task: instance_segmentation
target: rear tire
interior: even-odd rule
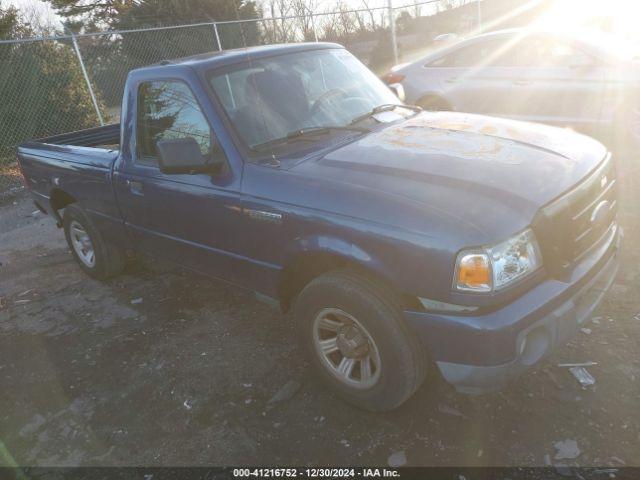
[[[72,254],[83,271],[92,277],[100,280],[104,280],[121,273],[125,265],[124,253],[118,248],[105,240],[84,210],[76,204],[71,204],[65,208],[62,224],[65,232],[66,239]]]
[[[428,359],[425,350],[406,326],[398,299],[378,282],[351,270],[343,270],[324,274],[310,282],[302,291],[296,301],[294,312],[299,328],[300,339],[312,363],[326,384],[348,402],[364,409],[372,411],[387,411],[398,407],[414,394],[424,380],[427,372]]]

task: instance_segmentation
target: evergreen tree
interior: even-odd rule
[[[70,45],[56,41],[41,41],[35,42],[0,44],[0,89],[3,99],[0,103],[0,163],[11,162],[15,157],[15,146],[24,141],[35,138],[98,125],[97,116],[77,59]],[[0,3],[0,39],[9,39],[32,36],[36,33],[22,21],[14,8],[4,8]]]

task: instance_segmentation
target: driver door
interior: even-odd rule
[[[240,226],[240,192],[234,187],[238,183],[229,182],[228,167],[215,174],[208,173],[190,174],[165,174],[159,170],[157,143],[164,139],[195,138],[204,155],[211,155],[214,149],[223,152],[217,144],[216,136],[200,106],[199,101],[185,82],[173,79],[143,82],[139,84],[136,118],[136,146],[131,158],[116,175],[115,180],[117,195],[126,226],[138,250],[153,257],[168,260],[206,274],[231,280],[230,275],[237,270],[237,237]]]

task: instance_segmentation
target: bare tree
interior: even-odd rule
[[[334,13],[323,15],[321,31],[323,32],[323,39],[331,41],[335,41],[339,39],[338,25],[339,23],[337,15]]]
[[[413,16],[414,18],[418,18],[421,16],[422,12],[422,5],[415,4],[413,7]]]
[[[316,0],[292,0],[291,2],[292,12],[296,17],[294,21],[296,28],[300,33],[303,39],[307,41],[313,40],[315,37],[315,22],[313,14],[317,12],[319,2]]]
[[[465,0],[441,0],[438,4],[438,11],[442,11],[451,10],[456,8],[459,7],[465,3]]]
[[[338,9],[338,15],[340,28],[342,36],[347,37],[351,34],[356,30],[353,15],[349,11],[349,7],[340,0],[337,5]]]
[[[354,18],[356,25],[357,23],[357,28],[358,32],[364,32],[368,30],[367,24],[363,14],[362,12],[354,12]]]
[[[281,18],[280,23],[280,29],[281,41],[285,43],[295,40],[295,24],[289,19],[285,18]],[[292,3],[286,0],[276,0],[278,9],[281,17],[289,17],[294,14],[293,9]]]
[[[294,15],[293,6],[291,2],[286,0],[267,0],[262,10],[270,12],[272,20],[265,23],[265,32],[267,37],[271,43],[284,43],[295,40],[295,24],[291,20],[281,17],[289,17]]]
[[[318,11],[322,0],[264,0],[261,11],[270,13],[271,21],[268,16],[263,24],[265,38],[271,43],[284,42],[300,39],[308,41],[314,40],[316,36],[331,41],[342,41],[359,35],[365,32],[372,32],[385,27],[387,11],[383,9],[377,9],[370,7],[371,0],[360,0],[366,11],[362,12],[353,12],[358,8],[344,0],[338,0],[322,12]],[[293,17],[285,19],[278,17]]]
[[[376,30],[376,25],[375,10],[372,10],[367,0],[361,0],[370,18],[370,26],[371,30]]]
[[[21,19],[37,34],[44,35],[52,33],[61,26],[59,20],[58,22],[53,11],[48,4],[44,4],[35,0],[28,0],[20,3],[19,14]]]

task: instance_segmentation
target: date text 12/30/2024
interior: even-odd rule
[[[397,470],[384,468],[253,468],[241,468],[232,470],[234,478],[320,478],[324,479],[345,478],[399,478],[400,474]]]

